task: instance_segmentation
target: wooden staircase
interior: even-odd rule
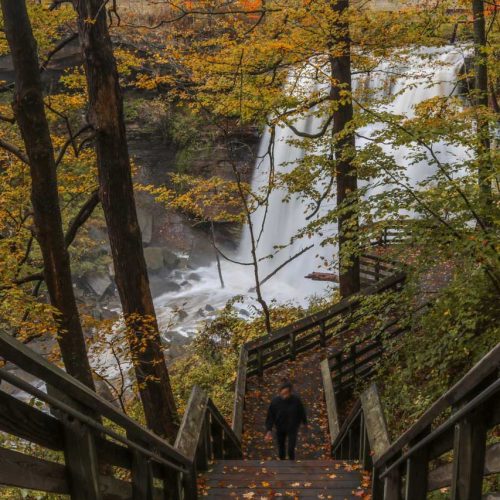
[[[201,494],[207,498],[220,499],[228,498],[237,499],[272,499],[276,497],[289,498],[345,499],[363,498],[366,494],[361,484],[369,482],[367,477],[364,481],[359,467],[355,462],[349,461],[319,460],[278,461],[240,460],[216,462],[199,480],[199,489]]]

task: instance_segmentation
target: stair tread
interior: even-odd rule
[[[232,498],[236,499],[253,498],[247,494],[253,493],[255,499],[274,498],[281,494],[285,498],[295,497],[302,498],[322,498],[326,499],[330,498],[337,500],[348,498],[360,498],[360,496],[355,494],[358,490],[355,488],[334,488],[324,489],[310,488],[307,490],[302,490],[286,488],[278,489],[257,489],[235,490],[224,488],[212,488],[203,496],[206,498],[214,498],[218,499],[225,498]],[[248,496],[242,496],[246,494]]]

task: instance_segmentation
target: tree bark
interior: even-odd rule
[[[347,11],[349,7],[349,0],[333,0],[331,6],[338,19],[333,27],[334,31],[330,48],[330,62],[332,82],[330,92],[330,97],[334,104],[332,133],[335,156],[337,195],[337,206],[347,208],[338,218],[339,252],[340,269],[339,274],[339,285],[341,297],[345,297],[360,290],[360,275],[359,256],[351,253],[357,243],[357,233],[359,225],[357,211],[353,197],[357,190],[357,171],[353,163],[355,151],[355,132],[348,129],[353,118],[353,108],[351,96],[352,88],[350,42],[349,26],[347,18]]]
[[[25,146],[29,162],[31,177],[31,198],[34,216],[36,237],[41,249],[44,265],[44,275],[51,303],[57,311],[55,316],[58,332],[58,340],[63,361],[68,373],[90,387],[94,388],[92,376],[72,284],[69,255],[65,243],[58,195],[56,167],[53,147],[44,107],[43,94],[36,43],[26,8],[25,0],[2,0],[1,5],[4,21],[6,35],[11,52],[15,73],[15,90],[13,109]]]
[[[488,96],[488,65],[486,51],[487,39],[485,21],[484,0],[472,0],[473,24],[475,55],[475,83],[473,103],[477,106],[486,109],[489,103]],[[482,212],[482,216],[486,223],[491,223],[491,209],[493,204],[492,187],[492,177],[493,168],[490,148],[491,146],[489,126],[488,120],[484,119],[481,115],[482,111],[480,108],[477,126],[478,134],[478,180],[480,195],[480,203]]]
[[[78,28],[87,81],[89,104],[89,119],[96,132],[96,149],[101,201],[107,224],[115,271],[115,278],[127,326],[127,331],[142,402],[148,427],[158,434],[174,440],[177,430],[177,415],[151,295],[146,265],[143,253],[141,234],[137,217],[123,112],[123,104],[116,63],[106,19],[106,10],[102,0],[72,0],[78,15]]]

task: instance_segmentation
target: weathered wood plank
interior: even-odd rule
[[[426,500],[427,498],[428,485],[429,451],[427,447],[424,447],[417,451],[409,457],[407,461],[405,487],[405,500]],[[410,442],[410,447],[426,436],[430,432],[431,428],[429,427],[420,435],[416,437],[414,441]]]
[[[153,480],[150,465],[148,461],[144,456],[134,450],[132,453],[132,496],[133,500],[152,500],[153,494]]]
[[[243,429],[243,420],[244,404],[246,389],[247,368],[248,362],[248,352],[246,348],[242,346],[240,353],[237,376],[235,385],[234,402],[232,420],[232,427],[233,431],[239,440],[241,440]]]
[[[64,428],[65,442],[65,459],[69,480],[71,496],[72,500],[85,500],[91,498],[97,500],[102,499],[99,481],[99,466],[96,447],[93,433],[87,426],[69,416],[63,415],[61,420]]]
[[[184,457],[167,442],[141,426],[131,418],[117,410],[112,404],[100,397],[90,389],[16,339],[5,332],[0,331],[0,356],[18,366],[22,366],[23,370],[44,381],[50,386],[57,387],[59,391],[96,413],[110,419],[127,430],[133,430],[141,439],[154,445],[162,454],[170,459],[182,464],[186,464],[186,457]]]
[[[404,446],[417,436],[439,416],[443,411],[459,402],[479,384],[489,376],[496,372],[500,363],[500,342],[459,381],[445,394],[438,399],[411,428],[400,436],[378,459],[381,464],[393,457],[401,451]]]
[[[428,487],[428,491],[434,491],[441,488],[448,487],[451,485],[453,472],[453,463],[448,463],[450,464],[443,465],[429,472]],[[485,455],[484,476],[500,473],[500,442],[487,447]]]
[[[487,428],[484,416],[479,413],[472,415],[460,422],[455,427],[455,442],[453,454],[453,468],[452,489],[451,500],[468,500],[481,497],[482,489],[486,444]]]
[[[331,307],[290,324],[273,332],[269,335],[256,339],[245,344],[246,348],[251,352],[261,347],[269,345],[269,343],[286,337],[292,332],[298,333],[317,326],[323,321],[327,321],[336,316],[349,311],[353,307],[360,303],[360,299],[351,297],[343,300]],[[380,281],[369,287],[362,292],[363,295],[371,295],[392,289],[404,283],[406,277],[405,273],[401,272]]]
[[[15,487],[41,490],[46,492],[64,494],[69,493],[69,485],[66,476],[66,469],[64,465],[59,464],[30,456],[0,447],[0,484]]]
[[[365,424],[371,449],[373,453],[373,458],[375,462],[390,446],[390,440],[385,417],[380,399],[379,393],[376,385],[372,384],[367,390],[363,392],[360,398],[365,420]]]
[[[203,428],[205,415],[208,402],[208,396],[200,387],[194,386],[191,393],[177,436],[174,447],[178,450],[192,462],[195,458],[197,449],[198,449]]]
[[[340,430],[340,425],[338,409],[329,366],[328,359],[324,359],[320,365],[325,400],[327,412],[331,445],[335,441],[339,434]]]
[[[50,449],[57,450],[62,450],[64,445],[63,430],[60,422],[56,419],[0,390],[0,430]]]

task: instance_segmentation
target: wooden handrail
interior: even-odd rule
[[[337,304],[324,310],[301,319],[285,327],[245,344],[244,348],[248,351],[247,375],[262,374],[264,369],[268,368],[288,359],[294,359],[296,355],[318,345],[326,346],[326,340],[333,335],[340,332],[338,330],[347,315],[351,313],[362,301],[363,297],[385,292],[389,290],[400,290],[403,285],[407,275],[403,272],[398,272],[363,290],[360,294],[344,299]]]
[[[197,386],[193,390],[175,446],[150,432],[79,382],[12,337],[0,331],[0,356],[46,385],[46,392],[4,368],[0,369],[0,379],[46,404],[52,415],[17,398],[0,389],[0,430],[43,447],[64,452],[64,465],[0,447],[0,484],[61,494],[69,494],[73,500],[110,498],[121,499],[163,498],[168,497],[192,500],[198,498],[196,470],[203,470],[210,459],[241,458],[241,442],[210,399]],[[113,466],[130,470],[130,481],[113,477]]]
[[[99,415],[107,418],[127,430],[134,432],[137,438],[151,443],[163,454],[181,462],[185,461],[185,457],[178,453],[169,443],[150,431],[139,425],[132,419],[119,411],[112,404],[100,397],[86,386],[47,360],[13,337],[4,332],[0,332],[0,355],[6,360],[19,367],[24,371],[43,381],[48,385],[56,388],[70,398]]]
[[[452,498],[480,498],[482,493],[482,482],[485,475],[499,472],[498,459],[500,447],[486,447],[488,430],[500,423],[500,380],[499,376],[500,360],[500,342],[458,382],[432,405],[416,423],[374,460],[373,500],[396,498],[400,498],[403,476],[405,485],[405,498],[420,499],[426,498],[427,492],[437,487],[452,486]],[[430,470],[430,462],[449,452],[453,451],[453,466],[446,465]],[[443,416],[451,407],[452,413],[443,422]]]
[[[242,458],[241,442],[205,392],[199,386],[194,386],[191,393],[177,437],[175,445],[181,452],[189,458],[193,465],[192,473],[195,478],[198,471],[207,471],[210,461],[218,459],[237,459]]]
[[[432,405],[420,418],[415,424],[398,438],[393,444],[377,461],[377,466],[389,461],[400,452],[409,443],[420,434],[440,416],[446,409],[459,403],[466,395],[471,393],[479,384],[489,376],[495,373],[500,367],[500,343],[485,356],[460,380],[448,391],[436,401]]]
[[[292,333],[296,334],[320,325],[321,323],[350,310],[361,302],[361,297],[377,294],[391,289],[398,285],[402,285],[406,278],[406,273],[399,272],[382,280],[369,287],[357,295],[343,299],[338,303],[330,307],[319,312],[300,319],[282,328],[275,330],[270,334],[256,339],[245,344],[245,348],[248,350],[249,354],[261,347],[268,346],[274,342],[286,338]]]
[[[334,459],[359,460],[362,464],[364,469],[368,470],[372,468],[373,460],[389,446],[389,437],[377,386],[373,383],[361,396],[355,403],[340,428],[331,446],[331,454]]]
[[[373,331],[367,339],[356,339],[350,344],[346,345],[343,349],[335,351],[328,358],[328,364],[331,374],[332,381],[334,389],[340,394],[351,390],[358,379],[366,379],[372,374],[376,367],[377,362],[382,356],[384,352],[384,342],[396,338],[411,329],[411,325],[406,323],[406,318],[396,317],[383,324],[374,335]],[[412,316],[416,316],[420,314],[425,310],[432,306],[432,302],[426,302],[416,307],[412,312]]]

